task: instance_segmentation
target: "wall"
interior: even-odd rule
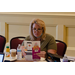
[[[25,36],[25,37],[29,35],[29,25],[9,25],[9,42],[12,37],[21,36]],[[56,39],[56,27],[52,27],[48,26],[46,28],[46,33],[50,34],[54,36]]]
[[[29,26],[25,25],[9,25],[9,41],[10,41],[12,37],[21,36],[25,36],[25,38],[28,34],[29,36]]]
[[[0,22],[0,35],[6,36],[5,35],[5,22]]]

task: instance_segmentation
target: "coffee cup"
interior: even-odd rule
[[[12,49],[10,50],[11,54],[11,58],[15,58],[16,56],[16,49]]]

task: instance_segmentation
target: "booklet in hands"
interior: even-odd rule
[[[25,49],[24,49],[27,54],[32,53],[32,59],[36,59],[34,60],[39,59],[41,58],[35,53],[40,53],[40,41],[24,41],[24,43]]]

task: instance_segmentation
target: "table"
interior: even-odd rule
[[[69,56],[67,56],[68,60],[72,60],[70,61],[75,62],[75,57]]]
[[[4,60],[4,61],[7,60],[13,62],[47,62],[44,57],[43,59],[42,56],[40,60],[36,60],[36,61],[32,59],[32,55],[26,55],[26,57],[21,59],[22,60],[17,60],[17,54],[15,58],[11,58],[11,55],[10,57],[6,57],[5,55]],[[26,60],[27,59],[29,60]]]

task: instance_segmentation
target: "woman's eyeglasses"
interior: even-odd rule
[[[33,28],[33,31],[36,31],[41,32],[42,29],[38,28],[39,29]]]

